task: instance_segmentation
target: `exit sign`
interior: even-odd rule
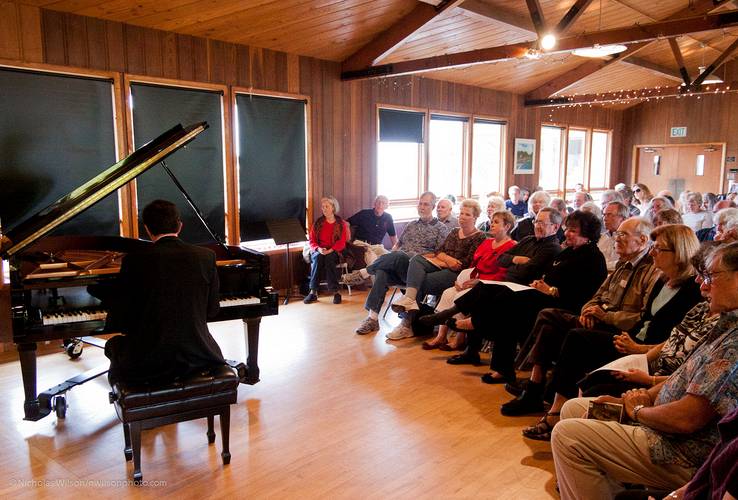
[[[671,130],[670,137],[686,137],[687,135],[687,127],[672,127]]]

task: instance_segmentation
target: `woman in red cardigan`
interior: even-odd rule
[[[303,301],[305,304],[317,301],[318,289],[321,275],[325,275],[329,292],[333,293],[333,304],[341,304],[341,296],[338,292],[338,283],[339,273],[337,267],[339,261],[340,253],[344,250],[347,239],[347,225],[337,213],[340,209],[338,201],[332,195],[321,198],[321,208],[323,215],[316,220],[309,233],[309,243],[311,251],[310,291]]]

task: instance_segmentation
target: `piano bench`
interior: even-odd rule
[[[140,456],[141,440],[141,431],[169,424],[206,417],[208,425],[207,433],[208,441],[211,445],[215,441],[214,424],[214,415],[219,415],[222,440],[222,460],[225,465],[230,463],[229,440],[230,418],[230,405],[236,403],[239,378],[228,365],[218,365],[193,375],[166,383],[132,384],[121,381],[113,382],[110,399],[123,426],[125,445],[124,453],[127,461],[133,460],[134,469],[133,480],[139,483],[142,479]]]

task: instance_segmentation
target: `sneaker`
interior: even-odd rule
[[[342,297],[340,293],[335,293],[333,297],[333,304],[340,304],[342,301]]]
[[[342,275],[339,283],[346,285],[355,286],[363,284],[365,282],[365,278],[364,278],[359,270]]]
[[[394,329],[390,332],[386,334],[386,338],[390,340],[398,340],[406,338],[413,337],[414,334],[411,328],[402,324],[400,324]]]
[[[304,297],[303,302],[306,304],[315,302],[319,299],[318,298],[316,294],[312,292],[309,293]]]
[[[360,335],[364,335],[372,333],[379,331],[380,328],[378,320],[377,320],[368,317],[363,320],[361,324],[356,328],[355,333]]]
[[[391,308],[394,312],[399,313],[408,311],[419,310],[417,303],[414,299],[411,299],[404,295],[396,301],[391,305]]]

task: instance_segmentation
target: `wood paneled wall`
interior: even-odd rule
[[[311,100],[310,160],[312,166],[310,188],[312,203],[316,204],[322,194],[333,194],[341,201],[345,215],[370,204],[375,193],[376,105],[380,103],[499,117],[508,121],[508,184],[515,183],[533,187],[537,182],[537,176],[512,176],[512,150],[515,137],[538,138],[541,122],[548,122],[614,130],[613,165],[618,172],[621,162],[622,111],[583,108],[554,110],[543,108],[526,110],[521,96],[414,76],[354,82],[341,82],[339,64],[265,49],[239,45],[41,9],[12,2],[0,2],[0,59],[95,69],[179,80],[222,84],[262,90],[307,95]]]

